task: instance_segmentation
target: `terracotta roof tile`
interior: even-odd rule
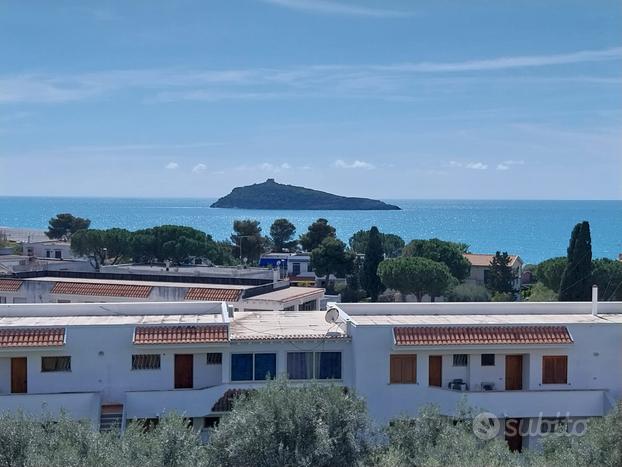
[[[480,326],[458,327],[445,327],[427,326],[425,327],[395,327],[393,331],[396,345],[412,345],[416,346],[447,345],[510,344],[569,344],[574,343],[566,326]]]
[[[235,302],[239,301],[242,291],[241,289],[213,288],[205,288],[193,287],[188,289],[184,299],[186,300],[203,301],[218,301]]]
[[[94,283],[78,282],[56,282],[51,291],[52,294],[82,295],[95,296],[105,296],[131,298],[147,298],[151,292],[152,286],[123,284]]]
[[[248,389],[229,389],[225,391],[222,397],[220,397],[212,407],[212,412],[226,412],[231,411],[235,400],[240,396],[244,394],[251,394],[256,390]]]
[[[21,286],[23,282],[24,281],[12,279],[3,279],[1,280],[0,281],[0,291],[7,292],[14,292],[18,290]]]
[[[134,335],[134,344],[184,344],[199,343],[228,342],[228,325],[187,325],[185,326],[148,326],[136,327]]]
[[[17,328],[15,329],[0,329],[0,348],[58,346],[64,345],[65,339],[65,328],[32,328],[24,329]]]

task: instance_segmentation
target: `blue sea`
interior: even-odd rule
[[[245,218],[258,219],[266,234],[273,220],[280,217],[287,218],[296,225],[298,233],[304,232],[309,224],[319,217],[325,217],[336,227],[338,236],[345,241],[356,231],[376,225],[383,232],[398,234],[405,239],[438,237],[442,239],[468,243],[472,252],[493,252],[499,250],[519,255],[527,262],[534,263],[553,256],[565,255],[570,233],[576,223],[583,220],[590,221],[594,257],[616,258],[622,251],[622,201],[547,201],[457,200],[386,200],[401,207],[401,211],[292,211],[217,209],[209,208],[214,199],[172,199],[37,197],[0,197],[0,226],[45,229],[48,220],[57,213],[66,212],[91,219],[93,228],[123,227],[131,230],[164,224],[180,224],[194,227],[209,233],[216,239],[225,239],[229,237],[233,220]]]

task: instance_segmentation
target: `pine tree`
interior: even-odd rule
[[[361,284],[371,298],[371,302],[377,302],[379,294],[383,292],[385,288],[377,273],[378,265],[382,262],[384,258],[382,241],[382,237],[377,227],[373,226],[369,232],[369,236],[367,244],[361,277]]]
[[[487,286],[493,293],[506,294],[510,294],[514,292],[514,286],[513,284],[515,277],[510,264],[511,259],[507,252],[500,253],[502,252],[497,251],[490,264],[489,274],[487,280]]]
[[[573,229],[567,251],[567,257],[568,261],[565,269],[562,275],[559,294],[559,301],[589,301],[591,297],[592,269],[592,260],[591,237],[589,224],[586,220],[577,224]]]

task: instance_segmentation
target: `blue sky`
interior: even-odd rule
[[[270,178],[343,194],[383,198],[622,199],[622,3],[618,1],[396,1],[298,0],[146,1],[0,1],[0,195],[154,196],[211,197],[224,195],[233,187]]]

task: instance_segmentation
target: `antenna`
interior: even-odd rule
[[[329,308],[326,313],[325,316],[325,321],[330,324],[335,324],[339,318],[339,310],[336,308]]]

